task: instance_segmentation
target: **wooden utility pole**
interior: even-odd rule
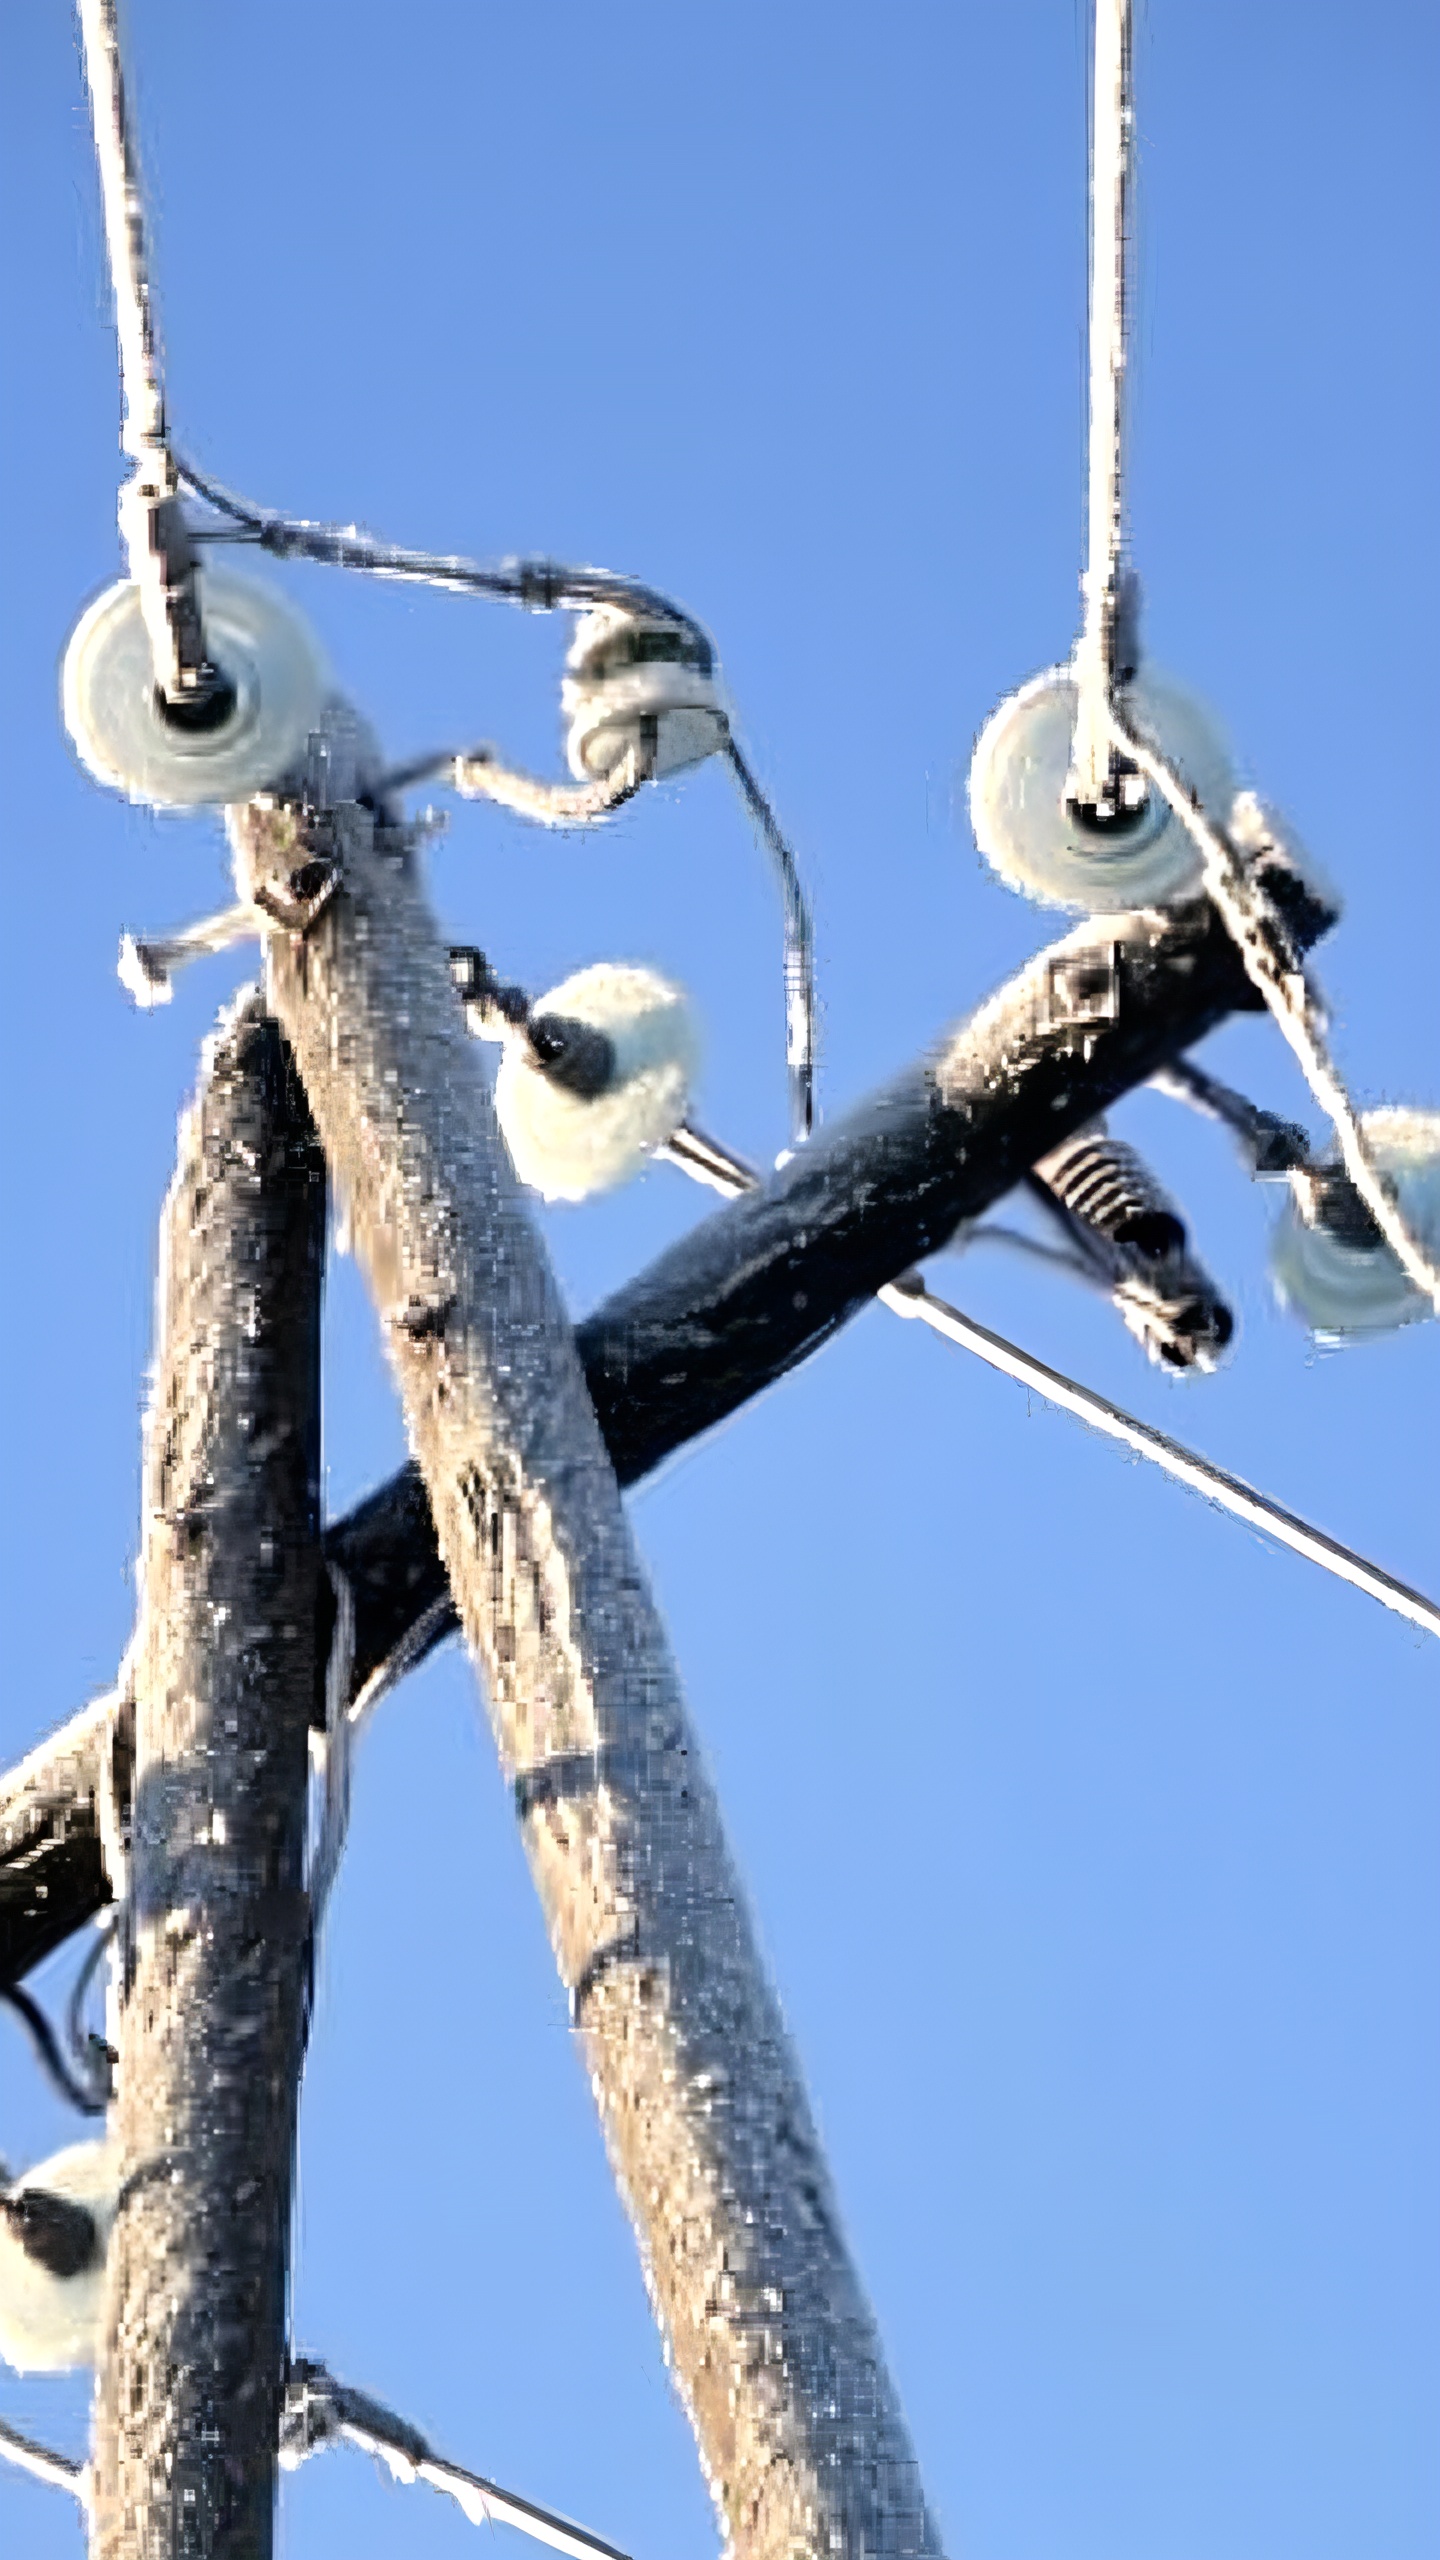
[[[711,1217],[608,1298],[576,1327],[575,1342],[607,1450],[621,1486],[633,1483],[812,1352],[961,1220],[982,1215],[1050,1145],[1205,1036],[1227,1014],[1259,1004],[1236,951],[1208,899],[1089,921],[1050,946],[892,1082],[829,1125],[746,1201]],[[106,1902],[97,1812],[115,1717],[92,1705],[0,1782],[0,1984],[18,1980]],[[326,1551],[350,1581],[355,1606],[352,1694],[401,1663],[409,1668],[458,1624],[420,1473],[412,1461],[326,1530]],[[1278,849],[1262,863],[1264,884],[1307,949],[1334,917]],[[129,1749],[122,1719],[119,1738],[124,1783]]]
[[[318,1693],[320,1320],[325,1211],[325,1170],[281,1035],[253,994],[239,1000],[209,1048],[198,1099],[181,1125],[177,1169],[162,1221],[156,1373],[147,1427],[142,1607],[134,1659],[135,1761],[115,2115],[125,2182],[109,2258],[94,2440],[92,2560],[269,2560],[286,2355],[285,2315],[296,2108],[304,2035],[310,1921],[304,1873],[309,1728]]]
[[[282,919],[268,944],[269,997],[291,1043],[381,1321],[460,1617],[479,1670],[618,2178],[638,2234],[647,2278],[730,2548],[749,2559],[936,2553],[939,2544],[872,2316],[852,2265],[795,2057],[761,1961],[712,1790],[637,1555],[558,1292],[509,1163],[406,836],[354,802],[317,814],[285,802],[231,813],[240,893]]]

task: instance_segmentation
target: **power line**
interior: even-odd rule
[[[122,448],[153,477],[155,487],[174,486],[151,295],[143,198],[129,117],[119,37],[116,0],[78,0],[111,278],[113,288],[124,407]]]
[[[182,481],[274,555],[507,600],[535,611],[608,605],[673,623],[691,639],[710,673],[714,654],[704,628],[678,604],[642,583],[601,571],[534,558],[488,566],[471,560],[381,543],[353,528],[330,527],[272,514],[229,492],[185,461],[176,463]],[[793,1139],[808,1139],[814,1126],[815,1014],[813,921],[793,851],[726,715],[719,715],[724,756],[775,865],[783,897],[786,1046]],[[390,788],[446,771],[463,795],[490,799],[539,824],[561,828],[589,824],[623,806],[650,776],[643,743],[621,759],[609,776],[578,786],[542,782],[504,766],[487,751],[422,759],[386,778]]]
[[[1119,755],[1159,793],[1200,851],[1205,888],[1227,925],[1251,979],[1301,1068],[1312,1094],[1334,1126],[1345,1168],[1378,1229],[1416,1289],[1440,1312],[1440,1269],[1413,1236],[1389,1180],[1377,1166],[1351,1099],[1328,1050],[1321,1007],[1279,913],[1250,876],[1240,854],[1169,761],[1135,733],[1135,723],[1117,707],[1117,688],[1125,672],[1116,664],[1123,525],[1123,395],[1129,332],[1127,277],[1130,148],[1134,122],[1131,0],[1095,0],[1091,153],[1088,534],[1084,624],[1073,658],[1076,704],[1070,795],[1080,805],[1099,806]]]
[[[1440,1269],[1417,1241],[1401,1209],[1391,1183],[1376,1165],[1359,1117],[1328,1049],[1321,1007],[1282,917],[1225,833],[1209,817],[1186,782],[1156,750],[1134,735],[1128,723],[1112,708],[1109,727],[1116,744],[1161,795],[1195,841],[1203,860],[1205,889],[1226,924],[1249,976],[1300,1066],[1313,1097],[1333,1124],[1347,1173],[1374,1222],[1415,1288],[1440,1312]]]
[[[121,493],[119,517],[160,695],[171,719],[185,728],[207,730],[222,724],[236,708],[235,687],[207,654],[194,549],[178,494],[178,477],[169,445],[149,268],[143,197],[125,86],[116,0],[78,0],[119,348],[123,411],[121,445],[137,465],[132,482]]]
[[[563,2517],[435,2454],[420,2432],[365,2394],[337,2382],[322,2364],[299,2359],[291,2366],[281,2430],[280,2459],[283,2468],[296,2469],[313,2451],[342,2438],[382,2460],[392,2476],[406,2485],[420,2481],[451,2497],[472,2524],[505,2523],[575,2560],[627,2560],[617,2548]]]
[[[488,595],[536,612],[608,605],[673,622],[709,655],[709,634],[681,605],[643,582],[603,570],[536,557],[487,565],[467,558],[381,542],[353,527],[331,526],[269,512],[227,490],[178,454],[173,457],[180,481],[245,530],[244,535],[278,558],[296,558],[404,582]]]
[[[88,2515],[90,2505],[90,2476],[88,2467],[50,2449],[25,2434],[0,2417],[0,2457],[45,2485],[61,2488],[73,2496]]]
[[[1122,1445],[1308,1560],[1349,1583],[1430,1634],[1440,1636],[1440,1605],[1229,1473],[977,1323],[919,1284],[893,1283],[878,1293],[896,1314],[918,1318],[943,1336]]]
[[[1108,717],[1117,676],[1116,645],[1121,593],[1123,524],[1124,406],[1128,319],[1127,262],[1131,135],[1133,129],[1131,0],[1095,0],[1091,182],[1087,563],[1083,580],[1084,620],[1074,659],[1077,705],[1071,780],[1074,797],[1084,807],[1102,804],[1111,781],[1114,752]]]
[[[882,1286],[875,1294],[894,1315],[922,1321],[942,1336],[1134,1452],[1313,1563],[1344,1580],[1431,1634],[1440,1636],[1440,1606],[1223,1469],[975,1321],[929,1290],[916,1273]],[[693,1178],[737,1198],[759,1186],[755,1171],[710,1138],[688,1128],[678,1132],[663,1154]]]

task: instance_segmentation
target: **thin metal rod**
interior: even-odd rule
[[[1127,276],[1131,144],[1133,128],[1131,0],[1094,0],[1093,92],[1091,162],[1087,563],[1082,581],[1084,619],[1074,658],[1077,716],[1072,763],[1072,787],[1078,800],[1091,806],[1102,800],[1115,756],[1108,718],[1116,680],[1116,632],[1122,573],[1125,376],[1128,309]]]
[[[911,1274],[879,1288],[876,1296],[893,1314],[924,1322],[942,1336],[1158,1466],[1175,1478],[1431,1634],[1440,1636],[1440,1606],[1209,1460],[1202,1457],[962,1313]],[[665,1153],[695,1179],[739,1197],[758,1186],[754,1170],[708,1137],[699,1142],[703,1157],[689,1145],[694,1133],[682,1129]]]
[[[90,2492],[88,2467],[43,2446],[0,2418],[0,2457],[45,2485],[61,2488],[74,2497],[83,2509],[88,2509]]]
[[[1414,1237],[1388,1178],[1376,1164],[1360,1120],[1327,1046],[1323,1013],[1287,927],[1264,890],[1253,863],[1247,865],[1227,835],[1208,816],[1194,791],[1160,754],[1131,734],[1127,724],[1112,710],[1109,727],[1116,744],[1161,795],[1190,834],[1203,858],[1205,890],[1227,926],[1249,976],[1299,1065],[1312,1094],[1334,1127],[1345,1169],[1371,1217],[1416,1290],[1440,1313],[1440,1267]]]
[[[420,890],[413,843],[352,800],[325,816],[294,805],[231,812],[240,894],[262,904],[305,852],[332,860],[334,891],[307,928],[269,938],[270,997],[291,1041],[383,1328],[451,1588],[476,1662],[615,2169],[728,2541],[741,2560],[794,2560],[798,2552],[934,2553],[939,2543],[876,2328],[844,2240],[839,2210],[792,2047],[762,1962],[710,1782],[588,1395],[567,1316],[507,1157],[446,954]]]
[[[322,2365],[305,2361],[293,2367],[282,2435],[281,2461],[292,2469],[316,2449],[341,2437],[380,2460],[402,2484],[421,2481],[452,2498],[472,2524],[502,2522],[566,2555],[568,2560],[626,2560],[626,2554],[574,2522],[434,2453],[420,2432],[367,2395],[337,2382]]]
[[[1237,1141],[1253,1174],[1260,1179],[1277,1179],[1310,1166],[1310,1140],[1305,1128],[1261,1107],[1188,1058],[1180,1058],[1159,1069],[1150,1080],[1151,1087],[1228,1129]]]
[[[889,1284],[877,1294],[893,1313],[923,1321],[936,1332],[1122,1445],[1303,1557],[1350,1584],[1430,1634],[1440,1636],[1440,1606],[1212,1462],[1201,1457],[967,1317],[917,1282]]]
[[[776,865],[784,904],[784,977],[787,1063],[790,1089],[792,1139],[801,1145],[811,1136],[814,1124],[815,1001],[813,925],[809,906],[792,850],[759,783],[732,733],[727,728],[725,753],[739,789]]]
[[[122,938],[117,966],[118,979],[140,1009],[149,1010],[172,1000],[174,973],[196,958],[215,955],[246,938],[258,939],[261,921],[243,906],[235,905],[168,936],[139,939],[127,932]]]

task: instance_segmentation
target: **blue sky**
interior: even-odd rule
[[[1436,1658],[1428,1641],[879,1310],[634,1499],[635,1519],[720,1787],[952,2555],[1014,2560],[1428,2560],[1440,2541]],[[242,13],[134,0],[128,11],[176,439],[219,478],[273,505],[483,557],[534,549],[627,569],[681,596],[714,632],[747,745],[799,849],[818,909],[824,1107],[836,1111],[976,1002],[1055,929],[989,877],[969,840],[962,785],[974,731],[1008,688],[1066,651],[1075,630],[1083,400],[1085,17],[1075,2],[708,10],[257,0]],[[1216,4],[1143,15],[1132,524],[1153,656],[1203,695],[1347,901],[1320,959],[1340,1053],[1362,1101],[1440,1102],[1436,1057],[1436,23],[1416,5]],[[86,111],[70,14],[50,0],[4,24],[7,931],[5,1660],[0,1747],[10,1760],[110,1677],[130,1623],[156,1217],[198,1042],[245,963],[196,968],[167,1013],[138,1018],[114,981],[117,936],[204,913],[225,894],[219,822],[147,817],[86,783],[60,734],[55,669],[80,606],[116,572],[117,392]],[[303,2120],[296,2338],[470,2462],[655,2560],[714,2548],[688,2432],[670,2392],[473,1682],[453,1647],[376,1717],[329,1937]],[[1241,1316],[1227,1369],[1187,1387],[1150,1372],[1108,1308],[999,1252],[942,1266],[965,1308],[1210,1452],[1410,1579],[1435,1590],[1436,1329],[1323,1355],[1269,1300],[1268,1216],[1215,1132],[1146,1094],[1116,1117],[1163,1171]],[[784,1143],[777,910],[764,863],[719,770],[702,771],[579,843],[461,808],[430,861],[442,918],[536,989],[599,956],[653,960],[693,988],[706,1026],[703,1123],[758,1159]],[[310,615],[336,672],[397,754],[485,737],[550,768],[563,623],[312,570],[268,568]],[[285,2489],[283,2552],[459,2554],[472,2529],[337,2452]],[[327,1493],[340,1510],[398,1460],[402,1434],[353,1267],[331,1276]],[[662,1167],[615,1200],[545,1220],[563,1281],[584,1308],[704,1208]],[[26,2160],[70,2134],[0,2019],[0,2152]],[[1305,1101],[1276,1035],[1247,1022],[1208,1043],[1208,1062],[1282,1110]],[[78,2549],[77,2526],[44,2492],[0,2475],[7,2544],[37,2560]],[[78,2446],[79,2389],[0,2375],[3,2412]]]

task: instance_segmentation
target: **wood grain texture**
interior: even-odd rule
[[[272,2548],[296,2107],[303,2043],[309,1929],[303,1873],[309,1730],[318,1691],[320,1309],[325,1219],[324,1167],[282,1038],[253,995],[240,1001],[208,1048],[199,1096],[181,1126],[177,1171],[163,1214],[156,1370],[146,1432],[142,1608],[134,1659],[135,1763],[116,2113],[125,2183],[109,2264],[94,2426],[94,2560],[267,2560]]]
[[[353,804],[317,818],[254,806],[231,817],[241,895],[263,894],[280,913],[317,861],[335,864],[333,892],[308,922],[269,938],[269,996],[291,1042],[382,1326],[451,1584],[485,1693],[621,2190],[636,2228],[650,2291],[730,2547],[754,2560],[935,2553],[939,2544],[872,2317],[854,2270],[793,2050],[762,1964],[709,1779],[637,1556],[562,1304],[497,1131],[489,1097],[405,839]]]
[[[1258,1005],[1235,950],[1207,901],[1084,925],[1038,957],[886,1091],[818,1133],[802,1160],[771,1177],[752,1199],[700,1221],[689,1237],[601,1304],[576,1330],[576,1345],[607,1450],[622,1486],[632,1483],[814,1351],[961,1216],[978,1217],[1059,1140],[1200,1039],[1229,1013]],[[0,1784],[0,1983],[18,1980],[109,1896],[94,1825],[94,1742],[77,1719]],[[394,1660],[417,1661],[458,1626],[420,1472],[411,1461],[326,1531],[326,1550],[351,1578],[355,1601],[354,1694]],[[1265,874],[1299,941],[1308,947],[1334,919],[1277,854]]]

